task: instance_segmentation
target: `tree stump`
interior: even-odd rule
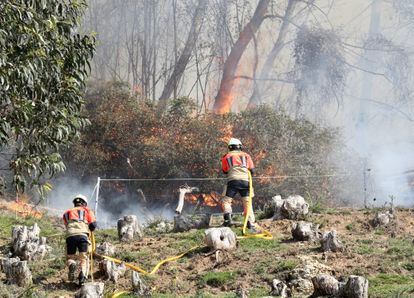
[[[319,233],[318,231],[319,225],[314,224],[309,222],[300,221],[293,224],[291,230],[292,236],[295,241],[313,241],[317,239],[319,239]]]
[[[145,297],[150,296],[150,292],[149,289],[144,283],[141,279],[138,272],[134,271],[132,271],[132,275],[131,275],[133,290],[136,295]]]
[[[331,231],[323,234],[321,241],[321,247],[322,251],[326,252],[327,251],[338,252],[342,252],[344,249],[343,245],[337,237],[335,229]]]
[[[284,298],[289,297],[287,285],[283,282],[277,279],[273,279],[272,284],[272,290],[271,294],[275,296],[279,296],[282,298]]]
[[[100,282],[91,282],[89,283],[85,283],[77,293],[75,294],[75,298],[103,298],[104,296],[104,283]]]
[[[28,228],[27,226],[14,226],[12,230],[12,241],[13,255],[18,257],[23,260],[42,260],[47,253],[51,251],[51,247],[46,244],[46,238],[44,237],[39,238],[40,230],[36,222],[32,227]]]
[[[111,256],[115,254],[115,248],[111,243],[107,242],[104,242],[97,246],[96,251],[98,254],[107,256]]]
[[[330,275],[325,274],[321,274],[312,278],[312,282],[314,289],[314,293],[313,291],[312,297],[329,296],[337,296],[339,293],[340,288],[339,287],[339,283],[337,279]]]
[[[371,222],[373,227],[376,227],[385,226],[391,222],[394,218],[393,212],[387,211],[384,213],[377,213],[374,218]]]
[[[192,229],[204,229],[209,227],[210,218],[209,214],[185,215],[180,214],[182,215],[178,215],[174,216],[174,231],[177,232],[181,232],[188,231]]]
[[[280,195],[278,195],[273,197],[272,196],[272,200],[271,204],[274,212],[273,216],[273,220],[278,220],[283,219],[282,207],[284,203],[284,201]]]
[[[307,203],[306,202],[304,198],[298,195],[292,195],[285,199],[282,208],[282,213],[284,217],[285,218],[293,220],[301,220],[305,218],[309,211],[309,204]]]
[[[348,280],[343,289],[343,297],[352,298],[368,298],[368,290],[369,284],[368,280],[363,277],[359,276],[351,275]]]
[[[236,236],[235,234],[230,228],[226,227],[221,227],[223,228],[211,228],[206,230],[205,233],[205,242],[207,246],[215,250],[231,250],[236,248],[237,244]]]
[[[127,242],[132,240],[137,237],[139,238],[143,237],[143,234],[140,226],[136,216],[134,215],[127,215],[122,218],[118,220],[117,224],[118,232],[118,236],[120,241]]]
[[[18,286],[25,287],[32,284],[32,275],[30,269],[28,268],[27,261],[22,261],[17,257],[15,258],[7,258],[2,260],[2,269],[6,276],[7,282],[11,284],[17,284]]]
[[[303,220],[309,212],[309,205],[304,199],[304,198],[298,195],[293,195],[283,200],[279,195],[272,198],[272,206],[274,211],[273,220],[287,219],[296,220]]]
[[[112,281],[116,283],[120,277],[124,275],[126,271],[126,267],[123,263],[119,265],[116,264],[112,261],[110,261],[105,259],[100,263],[100,267],[101,271],[105,274],[105,279],[108,280]]]

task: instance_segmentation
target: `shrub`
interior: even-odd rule
[[[337,146],[337,130],[317,126],[303,119],[294,120],[282,112],[278,112],[266,106],[262,106],[236,114],[232,113],[225,115],[197,114],[192,101],[187,98],[181,98],[173,100],[168,110],[161,113],[153,102],[139,100],[132,95],[126,85],[119,83],[113,83],[105,85],[89,87],[87,94],[88,103],[85,113],[92,123],[83,133],[80,140],[64,154],[69,173],[86,180],[90,177],[131,177],[148,178],[195,177],[217,177],[221,175],[220,158],[226,151],[226,143],[232,135],[241,139],[246,149],[253,156],[258,176],[276,176],[295,175],[289,178],[259,179],[254,181],[256,194],[255,203],[265,203],[267,199],[278,193],[285,196],[293,193],[308,194],[313,197],[332,199],[336,188],[336,181],[328,177],[305,177],[310,174],[315,175],[336,172],[334,164],[327,157]],[[174,192],[183,182],[169,182],[167,187],[165,182],[149,182],[144,185],[132,182],[122,185],[122,193],[135,192],[139,187],[145,194],[156,189],[168,194]],[[222,191],[223,181],[192,182],[192,186],[198,186],[201,192]],[[114,197],[111,192],[119,192],[120,184],[107,182],[102,187],[102,196]],[[171,197],[165,198],[160,194],[154,199],[164,204]]]

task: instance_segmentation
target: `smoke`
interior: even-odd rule
[[[172,220],[174,214],[171,206],[165,207],[152,206],[148,207],[140,201],[140,194],[138,191],[137,195],[125,194],[120,194],[115,192],[111,192],[111,196],[101,192],[99,198],[99,202],[97,212],[97,223],[100,228],[105,228],[116,227],[117,220],[125,215],[136,215],[140,224],[145,225],[155,220],[159,219]],[[45,205],[52,209],[50,213],[61,216],[65,210],[73,207],[72,198],[77,194],[87,195],[89,207],[94,210],[95,206],[96,194],[94,190],[97,182],[83,183],[74,178],[68,177],[63,177],[54,181],[54,185],[53,189],[48,195]],[[105,181],[100,182],[104,183]]]

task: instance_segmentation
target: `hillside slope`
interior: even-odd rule
[[[292,222],[288,220],[274,221],[261,221],[261,225],[271,231],[275,240],[247,239],[240,240],[237,250],[220,254],[218,263],[215,254],[209,254],[207,249],[201,248],[174,262],[166,264],[153,276],[144,276],[143,280],[149,286],[154,297],[236,297],[241,288],[248,291],[250,297],[270,296],[272,279],[289,280],[295,270],[306,264],[322,268],[338,278],[355,274],[367,277],[370,282],[369,293],[371,297],[414,297],[414,248],[413,243],[414,219],[410,209],[397,209],[397,218],[391,226],[374,230],[367,222],[375,215],[373,210],[327,209],[318,214],[311,214],[307,220],[320,224],[322,231],[336,230],[340,239],[346,246],[345,253],[320,253],[318,243],[304,242],[293,242],[290,231]],[[2,258],[9,252],[11,228],[17,224],[31,225],[37,221],[42,230],[41,235],[46,236],[54,251],[42,261],[30,263],[34,281],[33,286],[24,289],[11,285],[6,285],[4,273],[0,273],[0,297],[72,297],[77,287],[66,282],[63,226],[59,219],[46,217],[39,220],[31,218],[23,219],[2,210],[0,214],[0,249]],[[118,243],[115,230],[101,230],[96,234],[97,242],[109,241],[117,247],[116,257],[149,270],[167,256],[176,255],[197,244],[202,244],[203,230],[196,230],[184,233],[173,233],[157,234],[153,229],[147,228],[146,235],[142,240],[129,243]],[[130,271],[116,285],[111,282],[106,282],[105,291],[109,294],[119,290],[131,290]],[[103,277],[99,273],[95,273],[95,279],[100,281]],[[132,293],[121,297],[135,297]],[[234,229],[239,235],[241,229]],[[302,297],[294,292],[294,297]]]

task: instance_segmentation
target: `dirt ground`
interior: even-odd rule
[[[115,230],[106,230],[97,232],[97,242],[108,241],[116,245],[116,257],[149,270],[159,261],[169,256],[176,255],[200,243],[200,248],[177,261],[163,265],[155,275],[143,276],[143,280],[149,287],[154,297],[207,297],[211,296],[236,297],[240,289],[248,290],[250,297],[268,296],[271,292],[271,283],[274,277],[288,282],[292,271],[310,260],[331,269],[330,273],[339,279],[353,274],[362,275],[370,279],[370,297],[382,297],[402,293],[399,297],[412,297],[414,289],[414,249],[412,243],[414,236],[414,219],[412,211],[407,209],[396,209],[396,220],[386,227],[374,229],[369,223],[377,210],[355,210],[344,208],[336,208],[308,216],[307,220],[319,224],[321,232],[336,230],[339,238],[345,246],[345,252],[335,253],[322,253],[318,242],[293,242],[291,234],[292,220],[261,220],[260,225],[274,235],[274,240],[252,239],[241,239],[235,251],[212,254],[203,245],[203,230],[198,230],[182,233],[172,233],[158,234],[150,230],[143,239],[125,243],[118,243]],[[64,238],[60,236],[50,239],[54,250],[48,259],[32,265],[35,284],[32,288],[48,297],[71,297],[78,287],[67,282],[64,261]],[[107,294],[122,290],[131,291],[130,271],[116,285],[109,281],[105,281]],[[4,274],[0,274],[1,281],[0,294],[5,290],[11,293],[22,293],[22,289],[4,284],[5,280]],[[7,254],[10,239],[5,231],[0,240],[2,258]],[[26,224],[25,220],[8,219],[6,224],[0,219],[3,231],[9,229],[14,223]],[[45,227],[46,234],[61,233],[62,228],[57,221],[49,231]],[[42,229],[44,219],[29,219],[38,222]],[[95,280],[102,280],[103,276],[96,272]],[[302,297],[300,293],[293,292],[293,297]],[[234,232],[240,234],[240,229],[235,227]],[[135,297],[132,293],[121,297]],[[44,297],[30,295],[26,297]],[[33,293],[26,289],[27,294]]]

